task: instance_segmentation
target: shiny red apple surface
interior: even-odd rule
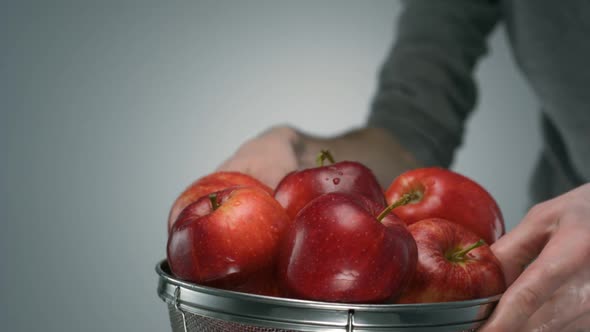
[[[223,172],[215,172],[200,178],[195,181],[184,190],[177,198],[174,202],[169,213],[168,222],[168,231],[170,231],[178,216],[185,207],[210,193],[222,190],[230,187],[239,186],[252,186],[261,188],[271,194],[273,193],[272,189],[262,183],[253,177],[243,173],[237,172]]]
[[[278,264],[278,279],[287,296],[301,299],[351,303],[382,303],[394,300],[409,281],[414,270],[417,258],[416,244],[402,221],[389,213],[381,220],[376,219],[384,208],[366,197],[342,193],[329,193],[320,196],[312,201],[299,213],[283,239]]]
[[[205,196],[185,208],[179,216],[170,233],[167,248],[168,261],[173,274],[183,280],[215,287],[268,295],[276,295],[271,292],[275,287],[271,285],[280,241],[290,221],[283,207],[267,192],[256,187],[235,187],[216,192],[211,197]]]
[[[440,218],[449,220],[464,226],[491,244],[504,234],[505,228],[503,217],[497,203],[490,193],[477,183],[469,178],[453,171],[447,169],[435,167],[429,167],[410,170],[400,175],[394,180],[385,193],[388,204],[405,200],[404,204],[394,209],[394,213],[409,225],[421,220],[429,218]]]
[[[364,196],[378,203],[382,207],[386,206],[385,196],[381,187],[372,171],[361,163],[350,161],[342,161],[329,165],[316,167],[292,172],[284,177],[276,187],[274,195],[275,197],[287,211],[290,217],[294,218],[301,209],[308,203],[315,198],[323,194],[334,192],[348,193]]]
[[[408,228],[415,240],[418,248],[418,259],[416,271],[408,287],[403,292],[397,303],[424,303],[460,301],[488,297],[502,293],[506,288],[501,264],[489,247],[478,236],[461,225],[442,219],[433,218],[423,220],[412,224]]]

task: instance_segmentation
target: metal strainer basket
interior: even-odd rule
[[[319,331],[358,332],[430,331],[445,332],[474,331],[488,318],[499,299],[500,295],[488,298],[467,301],[429,304],[398,304],[364,305],[318,302],[255,295],[229,291],[196,285],[175,279],[171,274],[165,259],[155,267],[159,276],[158,295],[168,306],[172,332],[315,332]]]

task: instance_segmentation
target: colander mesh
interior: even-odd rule
[[[299,331],[260,327],[242,324],[220,320],[185,312],[185,315],[187,327],[187,332],[301,332]],[[172,329],[173,332],[185,332],[184,329],[182,315],[173,305],[168,304],[169,315]]]
[[[185,316],[187,327],[187,332],[304,332],[300,330],[286,330],[282,329],[253,326],[211,318],[195,314],[189,312],[185,312]],[[168,304],[169,315],[172,329],[172,332],[185,332],[184,329],[182,315],[172,304]],[[476,328],[467,330],[457,331],[458,332],[475,332]],[[436,331],[436,327],[434,327],[432,332]]]

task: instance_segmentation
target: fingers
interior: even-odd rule
[[[510,285],[542,250],[555,230],[555,224],[559,217],[559,213],[561,206],[561,202],[556,199],[534,206],[518,226],[495,242],[491,248],[502,264],[505,278],[507,285]]]
[[[590,253],[590,246],[588,242],[588,232],[580,234],[579,223],[562,221],[564,225],[556,232],[538,257],[507,290],[502,297],[492,316],[481,331],[521,331],[523,326],[529,319],[554,293],[558,289],[582,267],[587,263],[587,258]]]
[[[582,315],[562,329],[561,332],[585,332],[590,331],[590,313],[585,313],[587,314]]]
[[[534,313],[522,330],[525,331],[563,331],[566,325],[579,319],[590,312],[590,266],[585,266],[582,271],[577,272],[565,285],[561,286],[545,304],[538,310]]]
[[[252,176],[274,189],[282,177],[291,171],[297,169],[298,163],[294,150],[294,145],[297,133],[294,130],[287,127],[277,127],[271,129],[257,137],[246,142],[239,147],[235,154],[220,165],[216,170],[223,171],[238,171]]]
[[[582,229],[587,229],[590,224],[590,183],[579,187],[567,193],[548,201],[538,204],[530,210],[520,224],[493,244],[491,248],[502,264],[507,285],[511,285],[524,269],[543,249],[545,245],[562,224],[565,216],[569,216],[567,220],[576,224],[581,224]]]
[[[235,171],[250,175],[274,190],[282,178],[282,177],[288,173],[287,169],[267,168],[262,165],[253,164],[237,162],[230,161],[223,164],[217,169],[224,171]]]

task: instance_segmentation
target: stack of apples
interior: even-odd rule
[[[488,246],[505,233],[504,222],[499,208],[493,197],[478,183],[454,171],[437,167],[417,168],[399,175],[386,190],[381,187],[372,171],[362,163],[349,161],[334,162],[327,151],[322,151],[316,167],[292,172],[284,177],[275,188],[270,188],[251,176],[237,172],[214,172],[195,181],[175,200],[168,218],[167,258],[172,274],[180,279],[206,286],[261,295],[330,302],[375,304],[382,303],[429,303],[468,300],[501,294],[506,288],[500,263]],[[326,158],[332,162],[324,166]]]

